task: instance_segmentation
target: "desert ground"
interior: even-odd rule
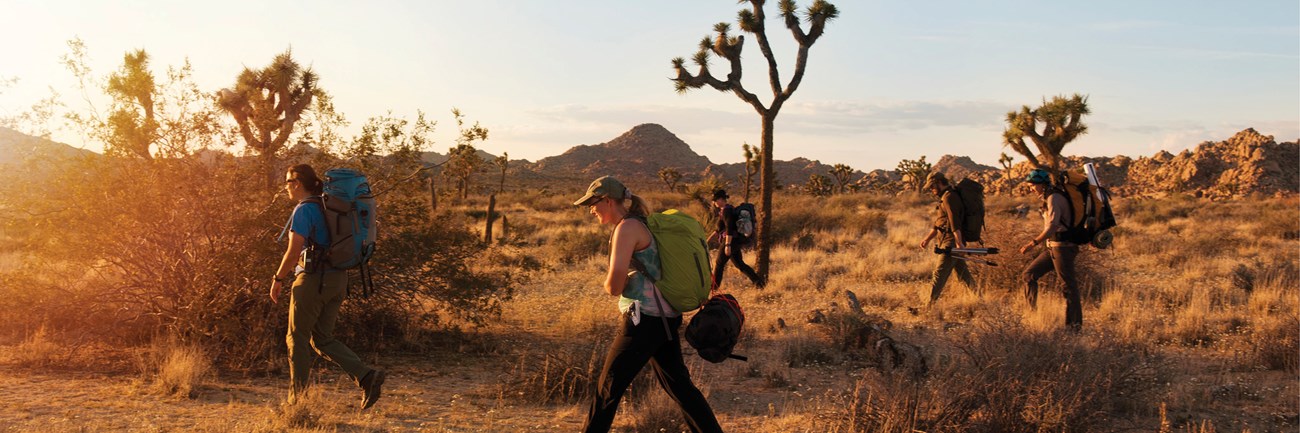
[[[1187,197],[1118,199],[1115,245],[1103,251],[1087,247],[1081,255],[1085,325],[1078,335],[1063,331],[1064,303],[1051,275],[1046,278],[1036,311],[1022,300],[1019,273],[1029,258],[1013,251],[1041,227],[1034,200],[1020,195],[988,197],[987,245],[1002,247],[995,266],[973,265],[978,287],[968,289],[953,277],[938,304],[927,308],[928,278],[936,256],[918,245],[928,226],[934,198],[916,194],[887,195],[864,193],[817,197],[778,193],[776,244],[768,288],[758,289],[730,268],[722,287],[745,307],[747,325],[736,351],[750,360],[709,364],[686,347],[688,365],[728,432],[1005,431],[1289,432],[1298,429],[1300,309],[1300,202],[1293,196],[1215,202]],[[313,372],[316,384],[307,399],[285,403],[288,378],[283,368],[233,370],[221,367],[204,347],[162,338],[132,347],[34,329],[0,347],[0,430],[18,432],[149,431],[468,432],[575,431],[581,427],[592,381],[615,327],[617,302],[599,291],[607,258],[600,252],[610,233],[564,195],[535,192],[506,193],[498,200],[512,227],[500,247],[527,261],[481,265],[518,276],[518,285],[493,319],[477,324],[452,322],[394,350],[361,351],[365,359],[390,373],[381,401],[371,411],[359,411],[360,392],[339,369],[321,360]],[[644,372],[624,402],[614,430],[630,432],[687,431],[673,403]],[[680,193],[647,193],[655,208],[678,207],[703,216],[702,208]],[[873,328],[906,353],[895,357],[881,355],[878,337],[863,337],[863,328]],[[283,350],[283,334],[249,331],[248,341]],[[353,339],[345,309],[339,333]],[[465,225],[477,228],[482,222],[466,210]],[[482,209],[472,199],[458,209]]]

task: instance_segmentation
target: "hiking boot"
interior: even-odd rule
[[[380,397],[382,385],[385,379],[386,375],[383,371],[376,369],[367,374],[360,382],[363,392],[363,397],[361,410],[367,409],[374,405]]]

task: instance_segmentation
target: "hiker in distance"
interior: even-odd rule
[[[587,206],[600,224],[615,226],[611,241],[609,269],[602,286],[607,294],[619,297],[618,307],[621,313],[619,328],[605,359],[597,387],[584,428],[584,432],[609,432],[624,392],[646,363],[650,362],[660,385],[679,405],[692,432],[718,432],[722,431],[706,399],[692,381],[683,360],[679,332],[683,316],[673,308],[653,284],[660,276],[660,261],[657,246],[645,222],[649,209],[645,201],[632,193],[614,177],[604,176],[592,182],[584,196],[574,202],[574,206]],[[634,259],[644,271],[630,271]]]
[[[1079,249],[1079,245],[1065,240],[1070,219],[1070,203],[1064,192],[1051,186],[1050,173],[1041,169],[1034,169],[1025,180],[1032,185],[1033,190],[1042,200],[1040,211],[1043,217],[1043,230],[1018,250],[1024,255],[1037,245],[1046,243],[1046,248],[1033,259],[1022,273],[1026,286],[1025,295],[1030,306],[1035,309],[1038,295],[1038,279],[1050,271],[1055,270],[1059,280],[1063,283],[1066,302],[1065,323],[1071,330],[1078,331],[1082,325],[1082,309],[1081,298],[1075,274],[1075,264]]]
[[[931,229],[919,246],[926,251],[930,241],[937,237],[936,247],[941,249],[966,248],[966,241],[960,228],[964,226],[965,218],[963,205],[952,185],[943,173],[935,172],[928,176],[923,188],[937,197],[936,216]],[[955,257],[949,253],[940,254],[932,273],[930,298],[927,305],[933,305],[940,297],[943,289],[951,273],[955,271],[962,282],[971,290],[975,290],[975,282],[966,262]]]
[[[310,165],[300,164],[287,169],[284,188],[296,203],[289,225],[290,236],[288,246],[277,270],[270,291],[272,301],[278,303],[286,283],[291,284],[289,298],[289,318],[287,339],[291,380],[289,402],[297,401],[309,384],[309,374],[315,353],[338,365],[363,389],[361,409],[368,409],[378,400],[385,377],[385,372],[367,366],[349,347],[334,338],[333,333],[342,301],[346,295],[348,276],[346,271],[331,269],[322,259],[330,242],[320,198],[324,184]]]
[[[720,288],[728,260],[741,272],[748,277],[755,286],[762,288],[766,286],[766,282],[748,265],[743,261],[742,248],[748,244],[749,240],[739,233],[738,226],[739,215],[735,208],[728,203],[728,195],[724,189],[717,189],[712,196],[712,205],[718,212],[717,228],[708,238],[707,243],[711,244],[716,240],[720,241],[718,252],[713,266],[712,285],[714,290]]]

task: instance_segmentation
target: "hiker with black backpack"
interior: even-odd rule
[[[949,251],[953,248],[966,248],[967,244],[962,228],[966,225],[966,212],[959,194],[942,172],[936,172],[929,175],[923,187],[939,199],[936,209],[936,216],[931,229],[921,243],[921,248],[928,251],[929,242],[937,237],[936,248]],[[951,273],[955,271],[962,282],[972,290],[976,289],[974,278],[966,262],[954,256],[949,252],[941,252],[932,273],[930,298],[927,305],[933,305],[940,297],[943,289]]]
[[[727,262],[729,261],[759,288],[765,288],[766,282],[752,268],[743,261],[742,248],[749,244],[749,238],[740,232],[740,217],[736,208],[728,204],[728,193],[722,189],[714,190],[711,203],[718,212],[717,227],[707,240],[708,243],[719,242],[719,248],[713,267],[712,283],[714,290],[720,288]]]
[[[1063,286],[1066,305],[1065,323],[1070,329],[1077,331],[1081,328],[1083,319],[1081,297],[1075,272],[1075,265],[1079,250],[1079,244],[1072,239],[1072,229],[1071,204],[1065,191],[1051,185],[1051,176],[1045,169],[1034,169],[1025,180],[1032,185],[1033,190],[1042,200],[1040,211],[1043,217],[1043,230],[1029,242],[1019,249],[1021,254],[1025,254],[1038,245],[1046,243],[1046,248],[1033,259],[1021,274],[1026,284],[1026,297],[1030,307],[1035,309],[1038,295],[1038,279],[1054,269]]]
[[[313,352],[339,365],[363,390],[361,409],[368,409],[378,400],[385,377],[385,372],[367,366],[349,347],[334,338],[333,333],[342,301],[346,297],[348,278],[346,270],[331,268],[326,261],[328,248],[331,244],[321,197],[324,191],[324,184],[310,165],[300,164],[287,169],[285,189],[296,204],[288,226],[290,236],[287,249],[274,276],[269,296],[277,304],[287,282],[291,283],[289,303],[289,318],[287,339],[291,380],[289,399],[291,403],[300,398],[309,384],[309,373],[314,359]]]
[[[611,241],[609,268],[603,286],[607,294],[619,297],[620,325],[604,361],[597,387],[584,427],[584,432],[609,432],[624,392],[647,362],[651,364],[660,385],[679,405],[691,430],[695,432],[718,432],[722,431],[705,397],[693,383],[682,356],[681,339],[677,337],[683,318],[654,283],[661,278],[661,262],[656,241],[647,225],[648,207],[642,198],[632,194],[623,184],[613,177],[605,176],[592,181],[584,196],[574,202],[574,206],[586,206],[600,224],[615,226]]]

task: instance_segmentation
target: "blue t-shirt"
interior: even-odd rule
[[[321,206],[315,203],[304,202],[300,202],[295,208],[292,215],[290,226],[290,231],[306,238],[312,243],[319,245],[328,245],[329,241],[328,236],[328,232]]]

